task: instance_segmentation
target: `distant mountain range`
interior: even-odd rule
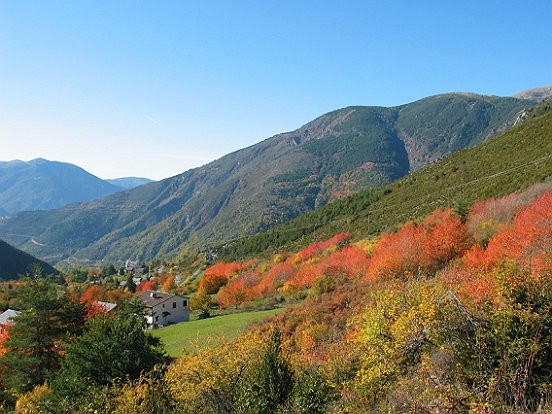
[[[4,280],[15,279],[22,275],[28,274],[32,266],[36,266],[41,267],[44,275],[58,274],[59,272],[54,268],[48,264],[20,250],[15,248],[4,241],[0,240],[0,280]]]
[[[106,179],[105,181],[116,186],[120,187],[124,189],[130,189],[152,182],[153,180],[147,178],[139,177],[122,177],[124,178]]]
[[[146,179],[132,177],[105,181],[72,164],[38,158],[27,162],[18,160],[4,162],[0,162],[0,216],[21,211],[44,210],[59,208],[72,203],[91,201],[151,181]]]
[[[493,97],[462,93],[454,93],[434,96],[397,107],[349,107],[326,114],[294,131],[277,135],[252,146],[227,155],[204,166],[164,180],[148,184],[85,204],[76,204],[52,211],[19,213],[0,221],[0,236],[40,257],[53,263],[65,259],[81,261],[119,261],[130,257],[145,259],[175,255],[181,249],[200,249],[264,230],[291,219],[335,199],[365,188],[380,187],[454,151],[477,144],[510,127],[524,109],[535,104],[531,101],[508,97]]]

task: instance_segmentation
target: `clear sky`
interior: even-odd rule
[[[92,0],[44,1],[0,0],[0,160],[43,158],[74,163],[103,178],[135,175],[158,179],[174,175],[281,132],[292,130],[328,111],[351,105],[397,105],[442,92],[463,91],[503,96],[552,83],[552,0],[510,1],[342,1],[279,1]]]

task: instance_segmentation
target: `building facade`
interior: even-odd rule
[[[185,321],[189,321],[189,298],[161,291],[155,291],[149,290],[144,292],[140,293],[139,297],[144,303],[146,314],[147,323],[150,328],[160,327]]]

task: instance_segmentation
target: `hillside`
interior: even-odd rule
[[[222,243],[243,235],[256,233],[293,218],[335,199],[366,188],[378,188],[447,154],[481,142],[511,125],[523,109],[531,105],[530,101],[468,94],[446,94],[431,97],[409,104],[391,108],[375,107],[351,107],[328,113],[292,132],[277,135],[250,147],[227,155],[206,165],[162,181],[152,183],[87,204],[74,205],[54,211],[22,213],[0,222],[0,234],[15,244],[51,262],[67,259],[75,261],[118,261],[131,257],[146,259],[174,255],[182,248],[193,250]]]
[[[12,213],[20,211],[43,210],[48,210],[62,207],[70,203],[91,201],[114,193],[123,189],[106,182],[75,165],[61,162],[47,160],[38,158],[27,162],[18,160],[5,162],[0,162],[0,212]]]
[[[533,117],[498,137],[480,145],[453,154],[381,189],[363,191],[330,204],[268,231],[230,243],[218,251],[219,258],[234,259],[282,249],[292,250],[341,231],[349,232],[358,238],[390,229],[410,219],[421,217],[438,207],[453,207],[466,210],[476,199],[500,196],[519,190],[533,183],[549,179],[552,175],[552,110],[542,115]]]
[[[0,240],[0,280],[16,279],[20,275],[24,275],[28,273],[31,265],[39,265],[43,270],[45,275],[58,274],[57,270],[46,263],[20,250],[15,248],[4,241]]]

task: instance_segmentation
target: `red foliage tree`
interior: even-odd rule
[[[225,285],[231,277],[236,275],[243,270],[244,270],[245,266],[237,262],[232,262],[228,263],[220,262],[206,269],[205,273],[199,284],[199,289],[209,294],[217,293],[221,287]],[[249,266],[252,262],[248,262]]]
[[[277,289],[281,288],[285,283],[293,279],[297,272],[296,266],[288,262],[284,262],[275,265],[262,276],[260,282],[255,287],[255,294],[259,296],[266,296],[275,293]]]
[[[351,233],[340,233],[325,241],[320,242],[309,245],[308,247],[300,251],[294,256],[294,260],[304,260],[308,259],[312,257],[316,254],[330,247],[344,242],[351,237]]]
[[[383,235],[377,245],[371,258],[369,269],[367,273],[368,280],[376,280],[382,278],[387,278],[406,273],[418,273],[420,265],[423,245],[427,237],[427,230],[421,226],[417,226],[413,223],[408,223],[395,233]]]
[[[523,267],[523,270],[531,272],[535,275],[544,272],[552,272],[552,192],[546,192],[532,201],[517,214],[512,224],[495,235],[490,241],[486,250],[486,259],[492,265],[505,260],[513,260]]]
[[[137,290],[140,292],[142,292],[150,290],[155,290],[158,288],[158,284],[157,281],[151,279],[144,282],[142,282],[139,286],[138,284]]]
[[[81,295],[80,300],[83,303],[89,304],[98,301],[102,301],[106,299],[106,294],[105,290],[98,285],[94,284],[87,288],[85,292]]]
[[[321,261],[318,265],[320,273],[330,276],[336,276],[340,275],[345,277],[349,280],[359,278],[366,273],[368,269],[369,261],[368,255],[362,250],[353,246],[345,246],[344,248],[338,251],[334,252],[329,256],[321,260]]]
[[[470,245],[470,239],[467,235],[465,226],[457,216],[450,210],[437,210],[425,219],[423,225],[417,225],[411,222],[406,224],[395,233],[383,235],[377,245],[371,258],[367,278],[371,280],[393,277],[399,275],[407,276],[422,273],[433,273],[451,260],[463,254]]]
[[[230,280],[228,284],[219,291],[217,297],[220,306],[224,307],[228,307],[233,305],[237,306],[245,302],[252,300],[254,296],[254,287],[259,281],[259,277],[253,272],[243,274]]]
[[[421,265],[427,269],[431,270],[440,268],[451,260],[461,255],[468,249],[473,240],[468,236],[466,227],[458,216],[454,215],[451,209],[447,210],[437,210],[425,219],[424,225],[428,231],[421,259]]]

